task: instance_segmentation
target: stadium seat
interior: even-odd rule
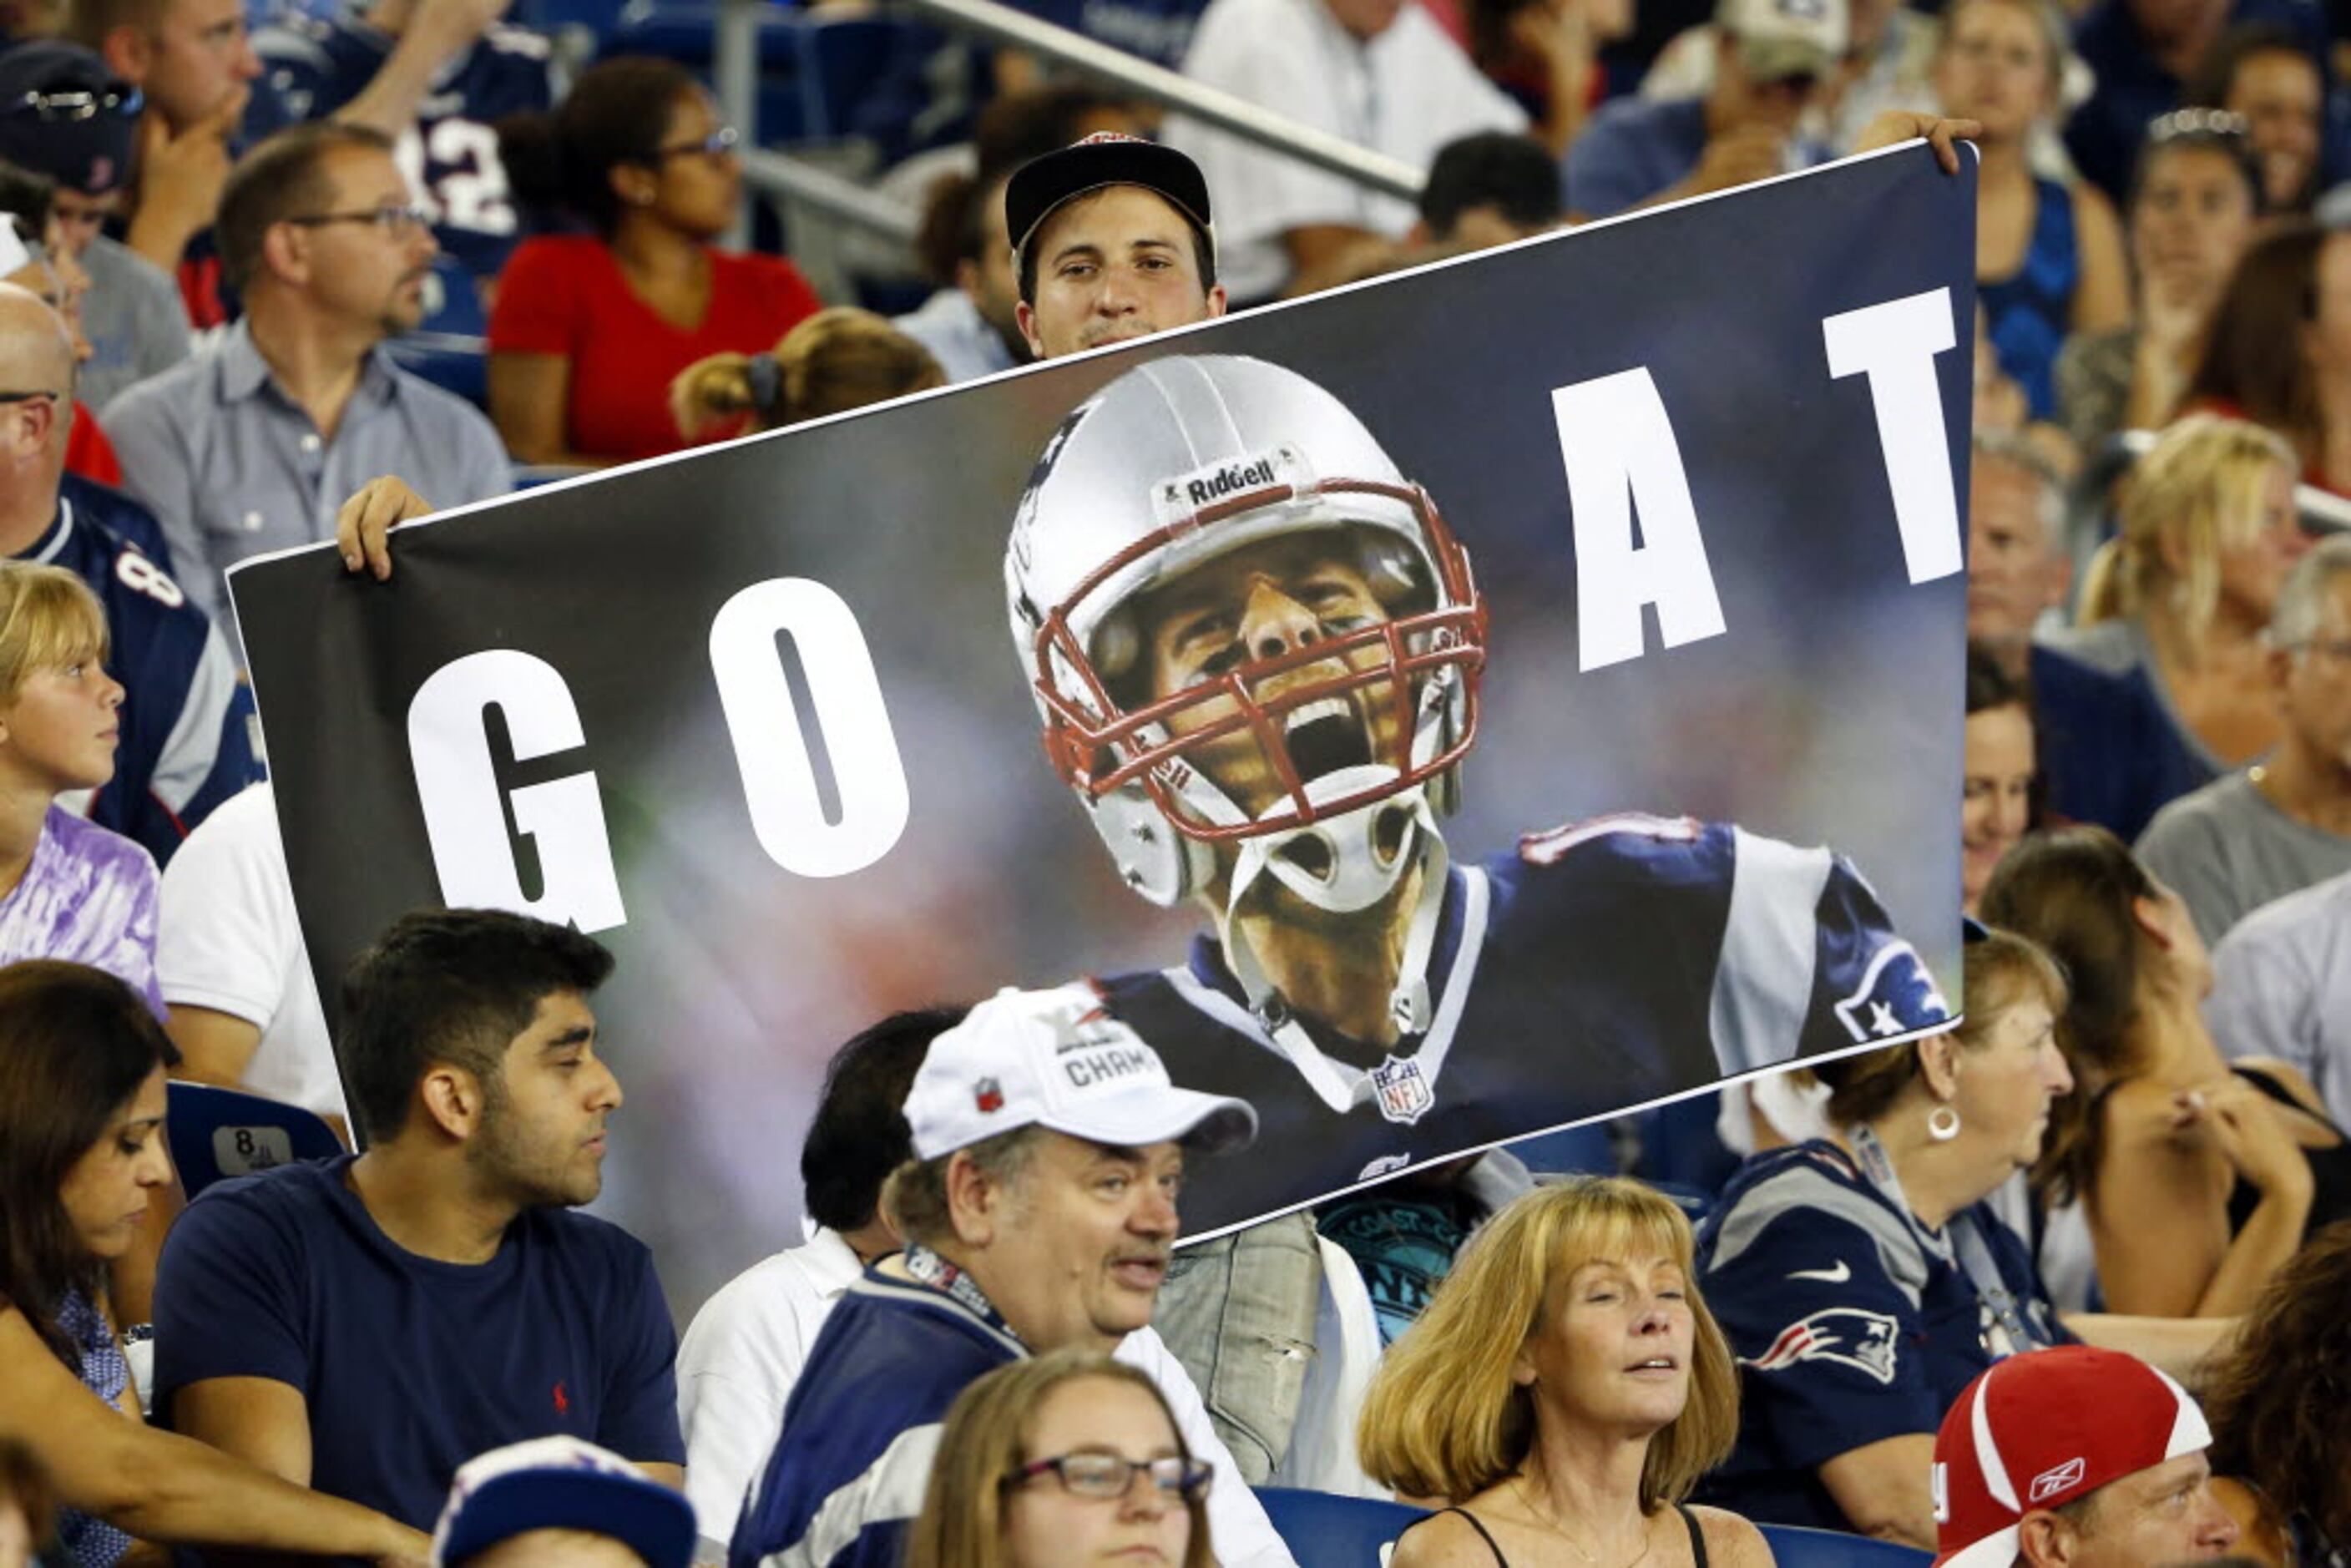
[[[1426,1511],[1391,1501],[1268,1486],[1255,1491],[1275,1530],[1302,1568],[1363,1568],[1381,1562],[1384,1549]]]
[[[303,1108],[238,1091],[174,1080],[168,1084],[166,1128],[171,1155],[187,1197],[193,1199],[203,1188],[217,1181],[297,1161],[328,1158],[345,1151],[325,1120]]]
[[[1914,1568],[1932,1563],[1930,1552],[1896,1543],[1829,1531],[1762,1523],[1759,1527],[1781,1568]]]
[[[480,337],[418,330],[392,340],[384,346],[392,360],[402,368],[486,411],[486,354],[484,340]]]

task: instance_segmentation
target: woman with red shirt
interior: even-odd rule
[[[594,233],[530,238],[515,250],[500,280],[488,329],[490,413],[511,452],[523,462],[595,465],[647,457],[693,444],[675,426],[666,392],[678,371],[712,353],[761,351],[820,303],[791,263],[775,256],[721,253],[709,244],[735,217],[741,178],[734,137],[708,96],[684,68],[667,60],[621,57],[589,68],[557,110],[500,123],[501,155],[517,195],[529,204],[559,207],[587,220]],[[738,432],[722,426],[703,437],[716,440]]]

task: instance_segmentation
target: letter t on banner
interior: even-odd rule
[[[1664,645],[1670,648],[1725,633],[1726,626],[1703,545],[1681,456],[1663,402],[1646,368],[1635,369],[1552,390],[1552,394],[1570,494],[1578,588],[1579,664],[1583,672],[1635,658],[1644,652],[1642,608],[1656,603]],[[1635,546],[1634,525],[1636,508],[1644,543]]]
[[[1942,402],[1933,361],[1958,343],[1949,289],[1939,288],[1823,319],[1823,329],[1832,377],[1866,374],[1910,583],[1917,585],[1963,570],[1960,534]]]

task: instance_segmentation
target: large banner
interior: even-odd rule
[[[681,1303],[799,1234],[797,1151],[829,1054],[893,1009],[1092,978],[1062,1023],[1071,1084],[1123,1070],[1094,1015],[1132,1023],[1183,1083],[1249,1098],[1264,1125],[1249,1153],[1193,1161],[1183,1209],[1195,1238],[1425,1163],[1703,1085],[1787,1057],[1910,1037],[1941,1019],[1958,972],[1961,498],[1970,379],[1973,188],[1916,147],[895,404],[446,514],[398,535],[392,582],[350,578],[327,547],[244,566],[233,587],[266,730],[293,881],[322,992],[386,921],[419,904],[502,904],[578,924],[620,956],[597,1011],[629,1102],[616,1122],[606,1208],[653,1243]]]

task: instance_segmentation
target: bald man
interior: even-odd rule
[[[54,309],[24,287],[0,283],[0,554],[63,566],[81,575],[105,605],[110,636],[107,672],[126,689],[114,777],[94,797],[68,797],[64,803],[144,845],[161,865],[213,808],[259,778],[252,704],[224,640],[175,581],[122,537],[154,521],[127,497],[63,472],[74,387],[74,355],[67,327]]]

